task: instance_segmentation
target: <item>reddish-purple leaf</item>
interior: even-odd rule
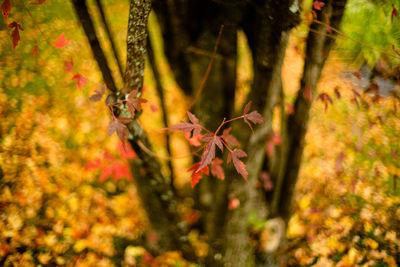
[[[325,4],[325,3],[321,1],[315,0],[313,4],[313,8],[316,10],[321,10],[321,9]]]
[[[244,109],[243,114],[247,114],[249,112],[252,102],[253,101],[249,101],[246,105]]]
[[[139,91],[138,89],[133,89],[129,94],[127,100],[127,105],[130,115],[131,115],[133,119],[136,111],[141,111],[142,107],[141,106],[142,103],[146,103],[147,101],[148,100],[139,97],[138,99],[137,95]]]
[[[211,172],[213,176],[218,178],[222,180],[226,179],[225,178],[225,175],[222,167],[221,166],[221,165],[223,162],[224,161],[219,158],[215,158],[211,163]]]
[[[76,73],[71,79],[76,81],[78,88],[81,89],[83,85],[86,85],[87,84],[87,80],[86,77],[85,77],[79,73]]]
[[[242,150],[238,149],[234,149],[231,153],[228,154],[228,164],[232,159],[232,161],[237,172],[247,181],[248,175],[245,165],[240,159],[240,158],[247,157],[247,154]]]
[[[9,14],[11,10],[11,0],[3,0],[2,4],[1,5],[2,13],[5,20],[6,23],[7,21],[7,19]]]
[[[63,32],[56,41],[57,42],[52,43],[53,46],[61,49],[70,44],[71,42],[71,40],[67,40],[65,36],[64,32]]]
[[[118,121],[124,124],[127,124],[133,121],[132,118],[121,116],[120,116],[116,119],[118,119]]]
[[[13,23],[8,24],[8,26],[7,27],[11,29],[12,27],[13,29],[11,33],[12,41],[13,48],[15,49],[18,44],[19,40],[20,42],[20,37],[19,30],[23,31],[24,30],[20,24],[15,21],[11,22]]]
[[[172,130],[185,132],[189,132],[189,133],[197,127],[191,123],[187,122],[182,122],[180,123],[164,129],[167,129]]]
[[[113,119],[110,123],[108,127],[108,133],[109,137],[114,131],[116,131],[119,138],[122,142],[124,144],[128,135],[129,135],[129,131],[127,127],[123,123],[118,120]]]
[[[95,94],[91,95],[89,98],[90,101],[95,102],[100,101],[105,92],[105,86],[103,85],[99,91],[99,89],[95,89]]]
[[[222,152],[223,148],[223,145],[220,139],[220,137],[216,136],[205,135],[204,137],[203,135],[202,141],[204,141],[208,142],[205,147],[204,151],[201,158],[201,164],[198,170],[200,170],[206,166],[211,163],[211,162],[215,157],[215,148],[216,144],[220,149]]]
[[[191,133],[193,130],[193,133],[192,138],[196,138],[199,136],[202,129],[201,125],[198,123],[199,121],[193,113],[187,112],[189,119],[192,123],[188,122],[182,122],[178,124],[172,126],[168,128],[165,129],[168,129],[173,130],[186,132]]]
[[[191,177],[191,184],[192,188],[200,181],[203,175],[204,174],[209,175],[209,170],[208,166],[206,166],[203,168],[199,170],[200,162],[194,164],[186,171],[190,172],[190,171],[192,172]]]
[[[194,124],[199,124],[199,120],[198,119],[195,115],[188,111],[187,110],[187,114],[190,121]]]
[[[250,122],[254,123],[252,124],[263,123],[264,121],[264,120],[261,114],[260,114],[256,111],[252,111],[251,113],[245,114],[244,115],[244,122],[253,130],[251,125]]]

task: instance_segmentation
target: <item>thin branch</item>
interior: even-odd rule
[[[221,25],[219,31],[215,46],[214,45],[214,50],[212,54],[211,59],[208,66],[205,74],[202,80],[199,88],[194,99],[190,105],[187,109],[188,111],[192,109],[195,104],[198,100],[203,90],[208,77],[210,72],[212,68],[213,63],[215,58],[218,46],[221,39],[222,34],[224,26],[225,25]]]

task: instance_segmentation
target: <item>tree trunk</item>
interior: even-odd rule
[[[314,10],[318,15],[317,20],[311,24],[306,46],[306,54],[303,75],[301,81],[301,86],[295,102],[295,111],[293,115],[290,115],[287,121],[286,132],[284,136],[283,148],[284,160],[281,164],[279,177],[277,179],[276,193],[274,197],[272,210],[275,215],[280,215],[287,223],[291,214],[290,210],[291,204],[293,198],[303,151],[305,143],[305,136],[309,119],[309,114],[311,106],[311,102],[304,95],[305,90],[310,90],[314,99],[317,94],[317,84],[333,43],[334,39],[326,35],[329,24],[332,28],[338,28],[342,18],[347,0],[329,0],[320,11]]]

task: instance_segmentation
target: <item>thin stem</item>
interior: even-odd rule
[[[224,125],[230,122],[240,119],[244,118],[244,115],[238,117],[225,121],[225,117],[223,121],[217,129],[214,135],[218,135],[217,134],[223,125]]]
[[[225,25],[221,25],[219,31],[215,46],[214,45],[214,50],[210,61],[205,74],[202,80],[198,91],[197,92],[195,97],[191,104],[187,109],[187,110],[191,110],[192,108],[198,100],[205,86],[205,84],[209,75],[210,72],[215,58],[218,46],[219,45],[223,30],[224,26]]]

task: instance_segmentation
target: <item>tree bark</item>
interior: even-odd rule
[[[347,0],[328,0],[320,11],[314,10],[317,14],[317,20],[311,24],[306,46],[306,54],[303,75],[301,81],[301,86],[295,102],[295,110],[294,114],[289,116],[286,127],[287,131],[284,137],[283,148],[285,161],[282,163],[280,177],[276,178],[278,182],[272,208],[274,213],[281,216],[287,222],[291,216],[290,208],[294,194],[300,166],[303,151],[305,143],[305,138],[311,105],[311,102],[303,96],[305,90],[309,87],[312,93],[314,99],[317,94],[317,84],[333,43],[334,39],[326,35],[328,27],[320,22],[322,22],[334,28],[338,28],[342,18]]]
[[[265,143],[272,128],[272,114],[281,86],[281,71],[287,43],[289,29],[298,23],[298,10],[290,11],[289,7],[294,4],[291,0],[277,3],[273,1],[265,1],[262,6],[252,6],[245,21],[244,28],[252,52],[254,76],[252,90],[249,96],[249,100],[253,101],[253,109],[261,111],[265,121],[261,126],[257,127],[253,134],[242,135],[241,139],[245,141],[248,158],[246,162],[246,168],[249,174],[247,184],[242,178],[234,176],[229,187],[229,195],[239,198],[241,205],[236,209],[230,212],[227,223],[226,240],[226,249],[224,260],[226,266],[255,266],[254,248],[249,247],[248,238],[248,218],[252,212],[259,218],[266,218],[268,208],[262,190],[256,186],[265,157]],[[286,18],[285,23],[282,23],[282,18]]]

